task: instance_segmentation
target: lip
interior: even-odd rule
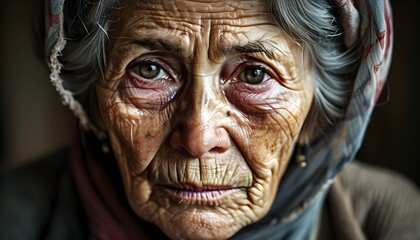
[[[229,186],[218,186],[210,185],[196,186],[189,184],[183,184],[181,185],[175,185],[163,186],[165,190],[171,198],[180,204],[184,203],[188,205],[206,205],[217,206],[223,198],[234,192],[239,189]]]

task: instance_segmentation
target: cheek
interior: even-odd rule
[[[283,100],[276,103],[275,108],[271,108],[269,114],[263,114],[250,117],[251,127],[249,138],[243,139],[241,147],[244,155],[247,160],[249,165],[253,172],[254,178],[254,187],[249,189],[250,200],[255,204],[260,206],[268,211],[267,203],[271,203],[274,199],[277,188],[287,166],[292,154],[294,145],[296,141],[308,111],[310,100],[308,104],[306,100],[311,98],[310,94],[303,98],[296,97],[302,95],[299,93],[285,94]]]
[[[102,115],[108,131],[115,156],[119,163],[119,165],[128,165],[128,168],[122,167],[122,169],[126,169],[132,175],[137,175],[143,172],[147,167],[157,151],[162,144],[164,138],[165,128],[163,127],[167,125],[167,121],[161,118],[159,114],[154,114],[147,117],[142,116],[138,111],[132,109],[125,104],[121,103],[122,104],[114,104],[102,111]],[[130,174],[124,172],[122,174]]]
[[[307,103],[292,94],[283,94],[277,97],[275,103],[271,104],[264,103],[267,109],[268,114],[255,115],[250,117],[250,133],[249,138],[245,139],[245,143],[242,148],[249,159],[254,159],[250,164],[256,167],[256,172],[265,176],[273,171],[272,167],[284,166],[287,162],[289,153],[290,153],[296,140],[308,111]]]

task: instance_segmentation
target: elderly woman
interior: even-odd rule
[[[81,128],[70,151],[7,174],[3,178],[10,188],[5,188],[0,235],[2,239],[159,239],[167,237],[175,239],[420,239],[420,195],[417,189],[399,177],[356,163],[350,164],[337,176],[345,164],[352,160],[361,143],[370,115],[384,83],[389,65],[392,46],[392,31],[390,7],[386,0],[368,1],[325,0],[229,1],[52,0],[47,4],[46,33],[46,48],[52,81],[62,98],[78,118]],[[18,209],[10,204],[20,204]]]

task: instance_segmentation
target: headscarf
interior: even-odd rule
[[[315,210],[320,208],[325,192],[346,163],[353,159],[361,144],[373,109],[384,85],[390,64],[392,48],[392,19],[390,6],[388,0],[329,0],[332,6],[338,14],[338,20],[343,31],[345,44],[348,48],[355,44],[362,44],[363,53],[359,67],[355,74],[353,92],[343,121],[333,129],[302,150],[307,159],[307,167],[303,168],[291,161],[279,186],[277,196],[269,213],[257,224],[252,225],[246,229],[257,229],[261,233],[266,232],[267,234],[259,236],[270,236],[270,232],[263,229],[277,228],[285,225],[292,232],[304,222],[313,219]],[[68,106],[79,119],[81,124],[84,129],[95,133],[100,139],[104,134],[90,121],[86,112],[78,101],[74,98],[73,93],[65,88],[60,74],[61,64],[58,59],[66,44],[65,34],[63,27],[63,10],[64,0],[47,0],[46,21],[46,53],[49,66],[51,71],[50,80],[61,96],[64,104]],[[245,231],[238,236],[248,236],[249,231]],[[290,234],[285,237],[299,236]],[[308,233],[302,237],[308,237]]]

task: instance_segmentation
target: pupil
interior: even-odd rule
[[[140,66],[140,75],[145,78],[150,79],[154,78],[159,75],[160,69],[157,65],[151,64],[144,64]]]
[[[253,84],[257,84],[262,82],[264,78],[264,71],[258,68],[250,68],[252,69],[247,69],[245,73],[246,81],[248,83]]]

